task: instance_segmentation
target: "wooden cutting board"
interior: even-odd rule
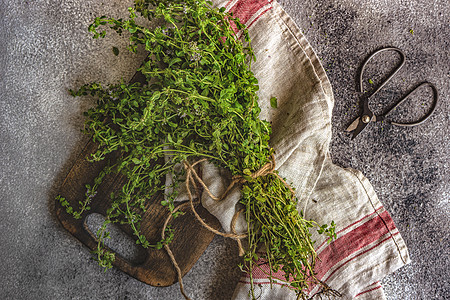
[[[186,208],[187,213],[171,222],[174,232],[174,239],[170,245],[183,276],[189,271],[205,250],[215,235],[203,227],[195,218],[190,209]],[[117,268],[137,279],[152,286],[169,286],[177,281],[177,274],[165,250],[146,249],[142,248],[138,258],[130,261],[116,253],[116,259],[113,265]],[[124,175],[107,175],[104,180],[91,204],[91,209],[83,214],[81,219],[75,219],[65,211],[57,200],[56,205],[56,213],[59,220],[65,229],[90,249],[93,250],[97,248],[97,243],[94,233],[90,231],[86,223],[86,217],[94,212],[105,216],[110,204],[109,199],[111,192],[120,190],[125,180]],[[93,185],[94,178],[106,163],[105,161],[90,163],[85,158],[96,151],[96,144],[90,141],[85,147],[66,177],[58,193],[67,200],[73,208],[78,207],[78,202],[85,198],[86,184]],[[146,205],[147,211],[142,215],[141,230],[150,243],[155,243],[161,239],[161,230],[165,220],[169,214],[168,209],[160,204],[163,195],[161,194],[148,200]],[[210,214],[199,204],[196,210],[204,220],[214,228],[219,229],[221,225],[216,218]],[[136,73],[131,82],[142,82],[146,79],[140,73]],[[128,236],[134,237],[127,225],[118,225]],[[109,157],[113,161],[118,157]]]

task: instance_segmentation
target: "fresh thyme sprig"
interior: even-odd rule
[[[150,244],[140,230],[141,213],[145,210],[145,201],[158,193],[167,191],[163,203],[176,216],[174,201],[179,181],[175,179],[170,187],[165,186],[166,175],[171,174],[176,178],[182,178],[183,172],[174,167],[182,162],[206,158],[218,167],[229,170],[231,174],[244,177],[247,181],[243,183],[241,203],[245,206],[245,214],[248,225],[248,247],[243,268],[251,274],[261,245],[265,246],[265,254],[261,256],[269,262],[271,273],[281,269],[286,272],[286,279],[293,278],[291,286],[296,288],[299,296],[304,297],[303,291],[310,284],[319,282],[314,275],[315,253],[309,229],[315,227],[322,233],[334,236],[334,223],[330,228],[305,219],[297,211],[297,201],[283,180],[273,174],[255,178],[248,176],[270,162],[273,151],[269,144],[271,125],[259,118],[260,109],[257,102],[258,82],[251,70],[251,62],[254,58],[247,30],[238,20],[221,8],[214,8],[211,2],[202,0],[172,1],[136,0],[134,8],[129,8],[130,17],[124,20],[104,17],[96,18],[89,28],[95,38],[104,37],[108,27],[120,35],[128,34],[130,51],[146,51],[149,57],[138,70],[147,78],[145,84],[123,82],[105,87],[98,83],[88,84],[71,93],[75,96],[90,95],[97,98],[97,105],[86,112],[85,132],[98,144],[98,150],[88,159],[99,162],[112,153],[120,153],[118,161],[104,169],[98,176],[93,186],[89,186],[85,201],[80,203],[80,211],[74,211],[63,197],[58,198],[67,211],[78,218],[86,210],[104,176],[111,173],[122,173],[128,178],[121,191],[111,195],[111,206],[107,211],[106,221],[97,233],[98,247],[95,252],[100,265],[110,269],[115,256],[104,246],[104,239],[109,237],[105,226],[109,223],[129,224],[139,244],[145,247],[161,248],[172,240],[173,234],[169,227],[165,240],[154,245]],[[137,14],[162,25],[152,28],[137,24]],[[234,22],[243,33],[243,42],[237,39],[229,23]],[[271,105],[276,108],[276,99],[271,98]]]

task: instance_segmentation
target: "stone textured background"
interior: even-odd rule
[[[409,248],[412,263],[382,280],[388,299],[450,299],[449,236],[450,197],[449,154],[449,112],[447,108],[449,92],[449,6],[446,0],[303,0],[279,0],[282,5],[298,24],[321,59],[333,86],[335,97],[331,154],[336,164],[361,170],[368,177],[386,208],[390,212]],[[86,141],[79,130],[83,122],[82,113],[90,104],[88,99],[75,100],[68,95],[67,90],[91,81],[115,82],[122,77],[127,81],[144,57],[125,54],[126,43],[112,35],[101,42],[92,40],[85,30],[93,17],[102,15],[125,16],[129,1],[55,1],[22,1],[0,0],[0,148],[2,156],[0,163],[0,299],[181,299],[177,284],[166,289],[148,286],[114,269],[105,273],[91,259],[89,251],[63,229],[55,218],[53,200],[62,181]],[[433,82],[439,90],[440,102],[434,115],[423,125],[413,128],[398,128],[383,124],[373,124],[352,142],[344,130],[358,114],[357,71],[366,56],[382,46],[395,46],[405,50],[407,63],[398,75],[380,93],[374,105],[376,113],[418,83],[425,80]],[[195,299],[229,299],[239,275],[237,253],[234,242],[216,237],[200,260],[184,278],[188,293]],[[424,112],[430,103],[429,94],[422,92],[395,113],[399,120],[408,121]],[[369,68],[366,79],[380,80],[389,68],[388,56],[380,56],[378,68]],[[112,54],[111,46],[117,44],[122,53],[117,57]]]

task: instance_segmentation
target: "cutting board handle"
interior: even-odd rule
[[[135,240],[117,224],[108,224],[107,230],[110,234],[110,238],[105,240],[106,250],[114,254],[116,258],[120,258],[126,265],[133,266],[142,265],[147,258],[148,254],[142,246],[137,245]],[[98,230],[105,220],[105,216],[102,214],[93,212],[89,212],[84,218],[83,228],[89,236],[98,245],[98,238],[97,232]],[[92,244],[92,241],[88,242]]]

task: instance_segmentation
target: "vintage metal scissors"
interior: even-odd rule
[[[438,100],[438,93],[436,88],[431,82],[422,82],[407,94],[404,96],[394,105],[385,112],[376,116],[370,108],[369,103],[375,94],[377,94],[392,78],[403,66],[405,62],[405,55],[403,51],[397,48],[391,47],[383,48],[375,52],[363,63],[360,74],[360,92],[363,93],[363,73],[368,62],[376,55],[385,51],[395,51],[399,53],[401,58],[400,62],[398,65],[385,81],[380,84],[370,95],[363,95],[362,102],[362,114],[355,119],[345,131],[353,132],[352,140],[364,129],[365,129],[370,122],[386,121],[392,125],[401,126],[407,126],[412,127],[420,124],[427,120],[433,113],[436,107]],[[427,114],[418,121],[411,123],[402,123],[386,120],[386,117],[396,108],[400,105],[410,96],[420,88],[425,86],[430,86],[433,92],[433,103]]]

